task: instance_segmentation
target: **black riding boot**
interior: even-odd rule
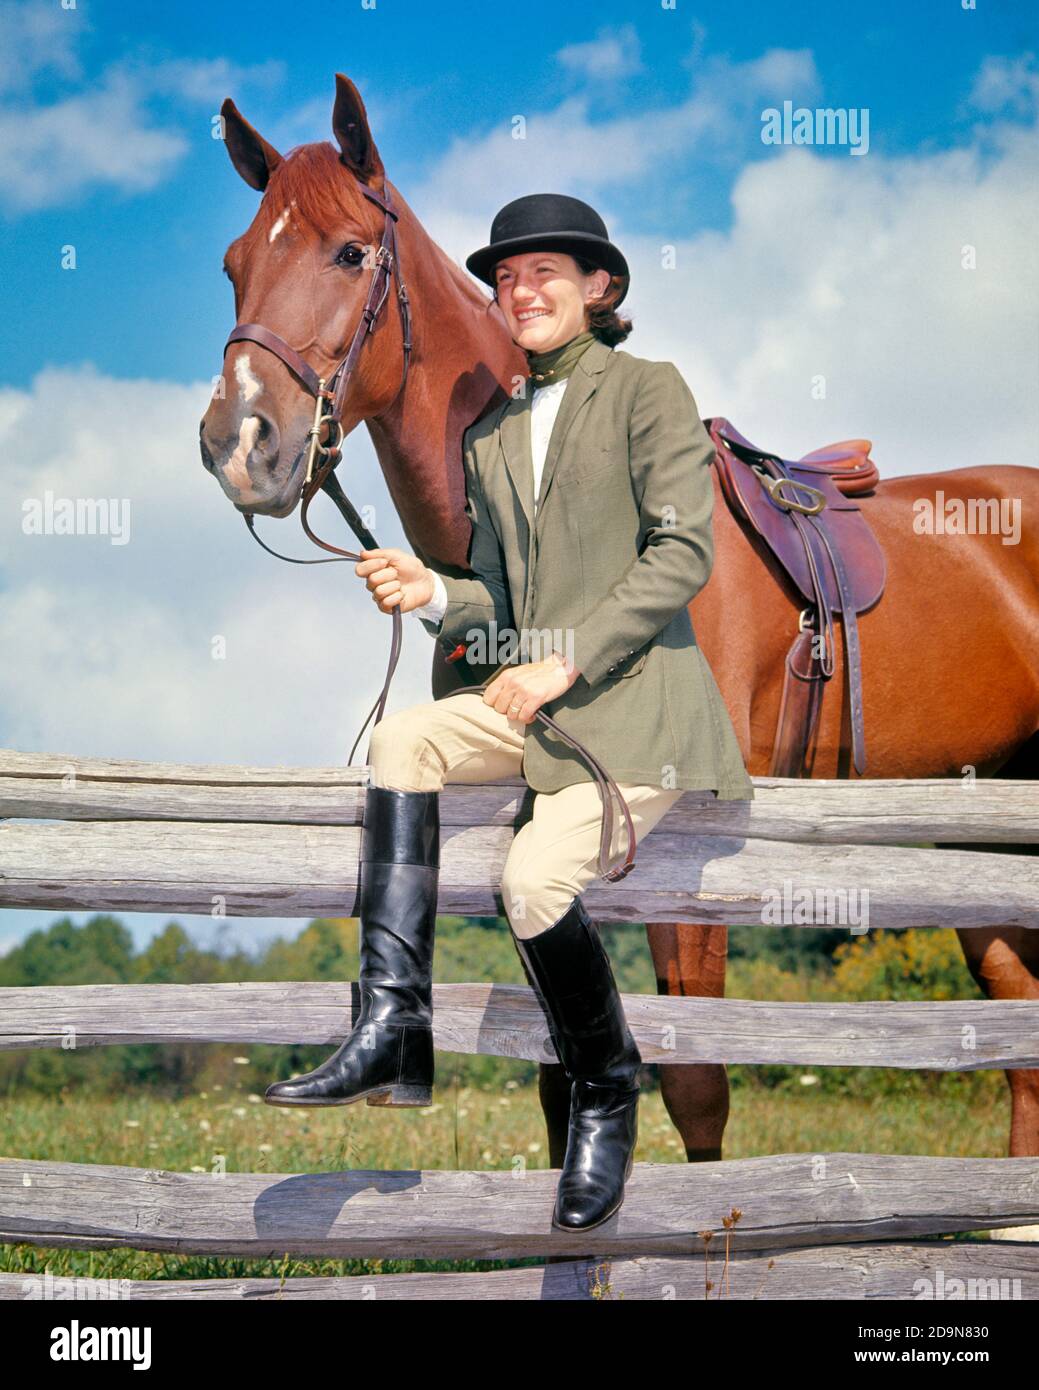
[[[526,973],[546,1012],[557,1053],[572,1084],[567,1148],[556,1196],[552,1225],[565,1230],[586,1230],[601,1224],[618,1210],[623,1200],[625,1179],[630,1175],[637,1136],[640,1054],[628,1027],[607,954],[580,897],[576,895],[567,911],[551,928],[531,938],[513,937]]]
[[[439,792],[400,791],[368,785],[364,809],[360,873],[360,1012],[354,1029],[333,1056],[315,1070],[268,1087],[264,1100],[273,1105],[318,1106],[346,1104],[366,1098],[369,1105],[416,1107],[431,1104],[434,1069],[432,1018],[432,963],[439,874]]]

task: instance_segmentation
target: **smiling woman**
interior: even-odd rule
[[[487,684],[384,717],[372,733],[361,888],[362,994],[369,1002],[352,1035],[321,1068],[267,1090],[274,1104],[343,1104],[389,1082],[388,1104],[419,1103],[431,1094],[433,1063],[430,994],[439,843],[439,794],[446,782],[481,782],[521,773],[536,791],[532,818],[514,835],[501,880],[502,900],[523,966],[548,1015],[550,1032],[571,1088],[568,1138],[552,1221],[563,1230],[587,1230],[608,1220],[621,1205],[637,1138],[640,1054],[628,1027],[605,949],[580,895],[597,874],[600,789],[567,743],[534,718],[548,705],[561,732],[587,743],[617,780],[640,838],[649,833],[687,788],[710,788],[729,800],[754,796],[728,715],[696,645],[687,605],[707,580],[713,559],[711,445],[690,392],[673,366],[611,351],[633,327],[616,312],[630,283],[627,264],[594,208],[563,194],[535,194],[512,202],[493,219],[490,244],[469,256],[466,266],[490,286],[513,341],[525,354],[530,380],[466,431],[463,438],[470,576],[442,572],[401,549],[367,549],[356,569],[383,613],[415,612],[430,632],[460,647],[481,647],[484,635],[517,639],[525,659],[534,640],[550,635],[535,659],[508,664]]]
[[[490,244],[471,254],[466,266],[495,292],[491,301],[434,245],[385,176],[356,87],[339,73],[331,144],[300,146],[283,158],[225,101],[227,152],[241,177],[265,194],[251,226],[226,252],[238,317],[224,355],[235,386],[214,395],[201,426],[202,459],[241,512],[285,516],[303,501],[303,523],[316,486],[330,479],[343,437],[366,420],[402,515],[416,539],[425,538],[428,558],[367,543],[355,570],[398,633],[402,613],[413,611],[455,656],[488,637],[511,645],[488,681],[376,720],[369,749],[360,878],[361,1014],[341,1047],[320,1068],[267,1089],[268,1104],[290,1106],[429,1104],[433,1084],[432,959],[439,873],[439,792],[447,781],[481,781],[522,774],[536,794],[532,817],[512,839],[501,880],[502,899],[518,954],[543,1006],[568,1083],[568,1139],[553,1219],[562,1230],[589,1230],[610,1218],[622,1202],[636,1142],[640,1055],[628,1028],[605,949],[580,896],[598,872],[611,883],[632,865],[634,848],[688,789],[710,789],[725,800],[753,797],[731,722],[693,634],[687,605],[707,581],[713,564],[711,442],[677,368],[613,350],[633,328],[618,312],[629,286],[628,264],[593,207],[565,194],[533,194],[510,203],[493,219]],[[606,786],[622,795],[625,820],[614,831],[599,794]],[[395,285],[400,313],[381,313]],[[411,297],[418,331],[412,363]]]

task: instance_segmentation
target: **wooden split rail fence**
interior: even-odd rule
[[[543,1266],[485,1273],[382,1275],[336,1279],[144,1281],[126,1288],[132,1298],[455,1298],[545,1299],[703,1297],[705,1277],[721,1273],[722,1219],[739,1207],[723,1295],[732,1298],[1039,1297],[1039,1245],[1023,1242],[950,1243],[949,1234],[1039,1223],[1039,1160],[826,1153],[779,1155],[701,1164],[636,1164],[618,1217],[584,1236],[554,1231],[549,1220],[558,1172],[422,1171],[210,1175],[0,1158],[0,1240],[54,1247],[139,1249],[214,1255],[482,1259],[557,1258]],[[639,847],[637,870],[618,884],[593,883],[584,898],[596,920],[762,924],[833,925],[850,899],[871,928],[1004,926],[1039,928],[1039,858],[970,850],[970,843],[1039,844],[1039,799],[1034,782],[808,781],[756,777],[754,802],[718,803],[710,793],[687,792]],[[124,762],[0,751],[0,906],[51,909],[202,912],[244,916],[355,915],[365,768],[243,768]],[[813,1004],[625,995],[625,1012],[647,1063],[731,1062],[966,1070],[1039,1066],[1039,1001]],[[338,1044],[356,991],[349,982],[49,987],[0,990],[0,1048],[57,1047],[72,1027],[80,1045],[167,1041]],[[448,788],[441,795],[440,912],[499,916],[498,882],[511,839],[530,808],[526,785],[517,780]],[[434,985],[435,1044],[439,1050],[554,1061],[541,1009],[525,986]],[[24,1297],[22,1275],[3,1275],[0,1298]],[[963,842],[962,851],[918,847],[932,840]],[[719,1233],[705,1258],[702,1231]]]

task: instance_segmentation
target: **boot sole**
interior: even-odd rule
[[[272,1106],[302,1108],[326,1108],[351,1104],[366,1101],[367,1105],[394,1108],[419,1108],[429,1106],[432,1102],[432,1089],[419,1086],[403,1086],[397,1085],[364,1091],[354,1096],[339,1098],[298,1098],[264,1097],[265,1103]]]

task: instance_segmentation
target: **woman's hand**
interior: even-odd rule
[[[526,724],[531,723],[541,705],[557,698],[570,688],[580,673],[569,665],[559,653],[552,652],[545,661],[525,663],[509,668],[488,685],[484,693],[484,702],[512,720]]]
[[[432,571],[417,557],[398,548],[381,548],[369,550],[363,549],[359,552],[363,558],[355,567],[355,573],[366,580],[367,586],[381,612],[390,613],[395,606],[399,606],[402,613],[406,613],[431,601],[434,591]]]

